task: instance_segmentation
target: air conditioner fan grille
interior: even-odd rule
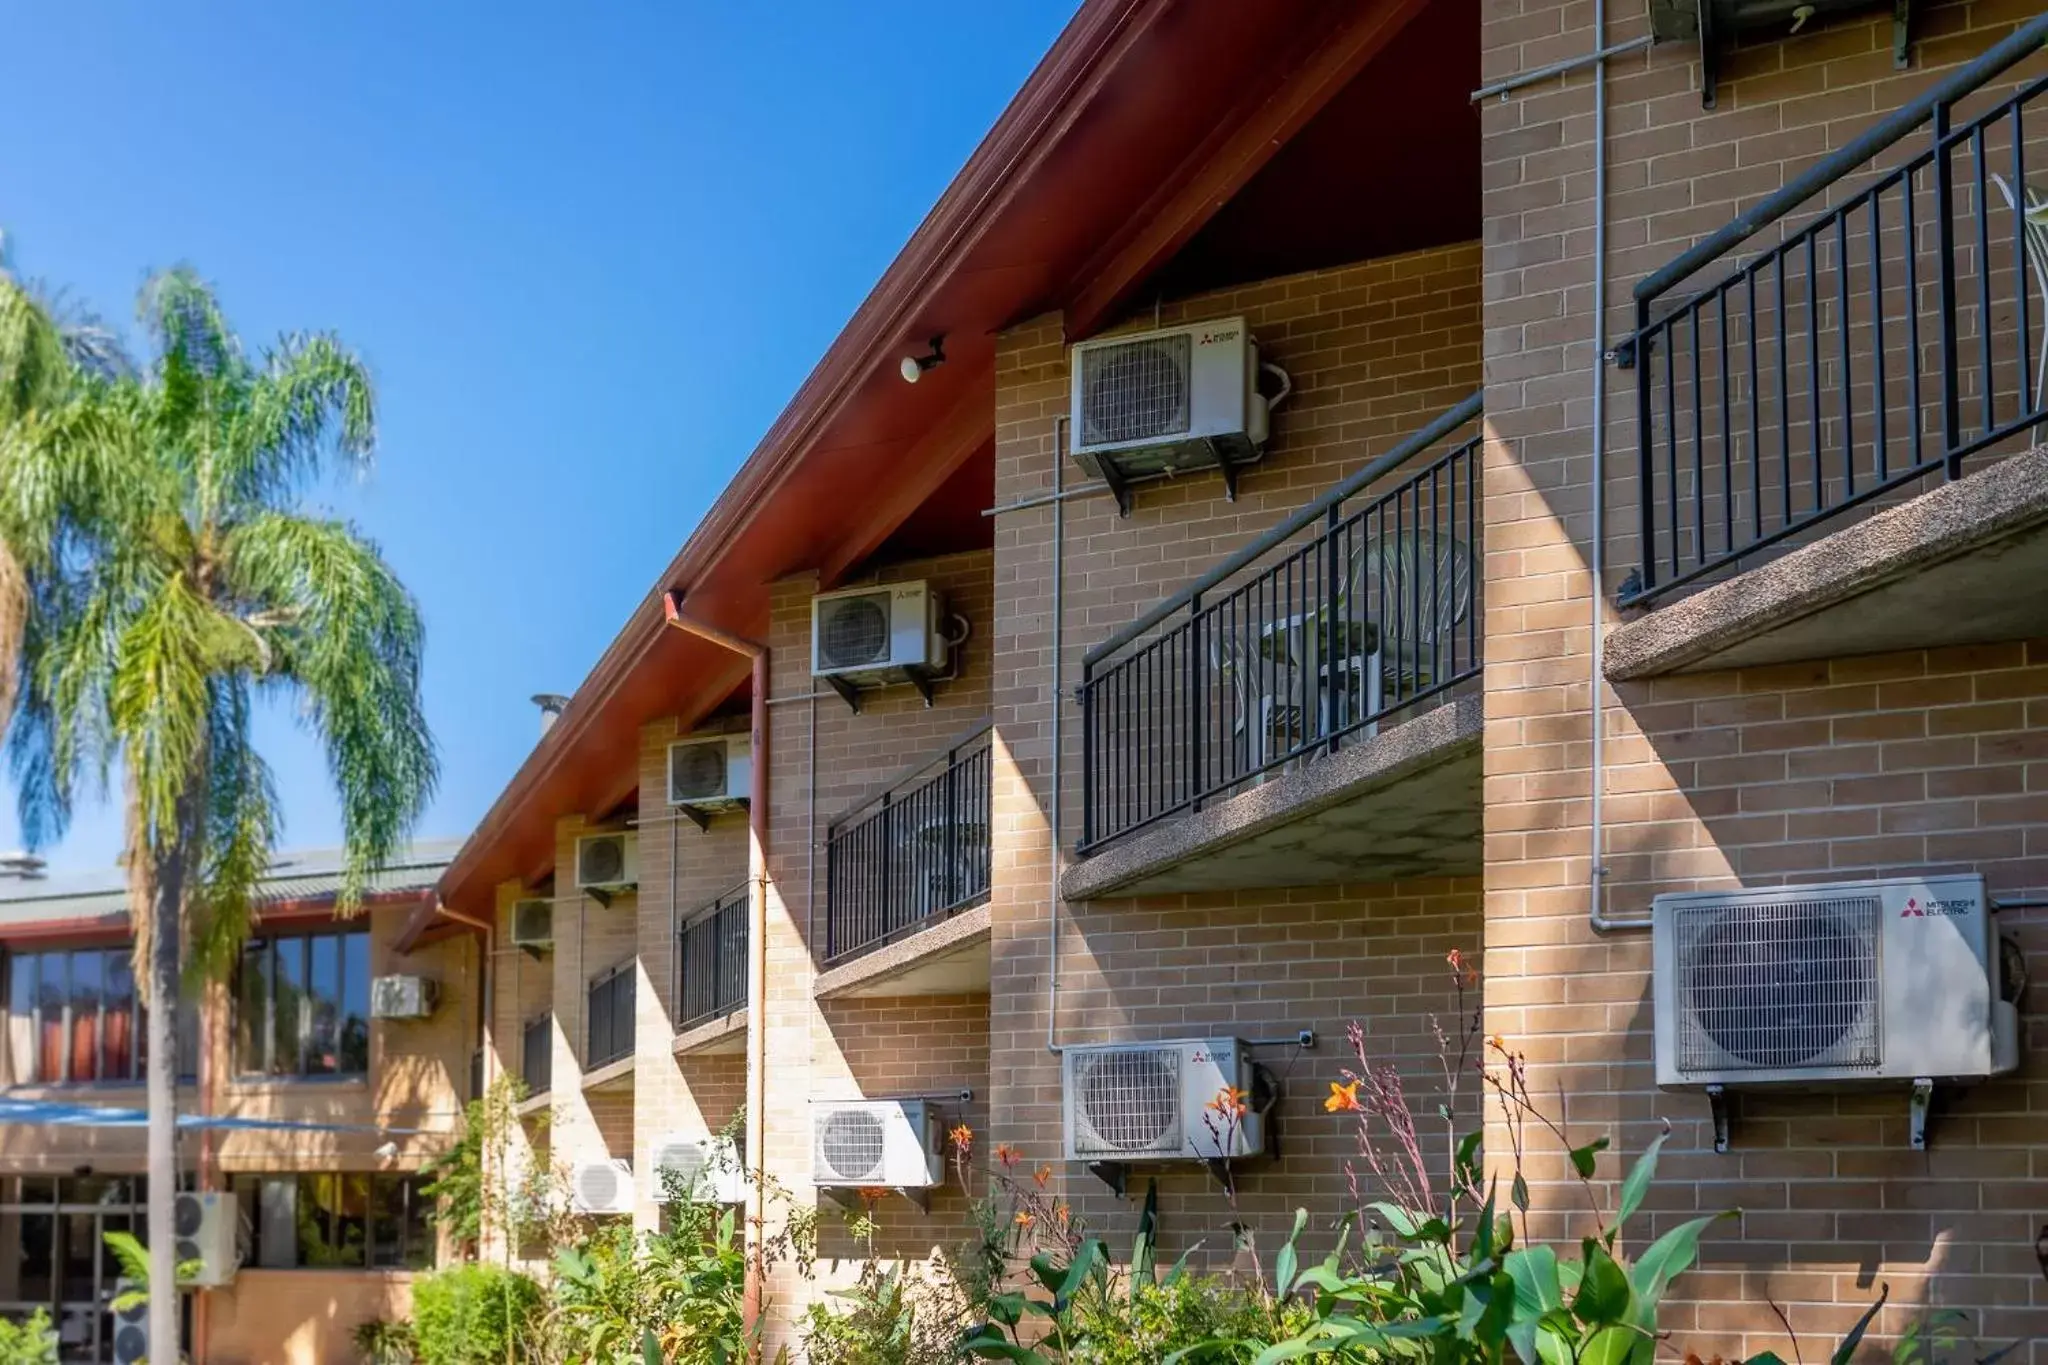
[[[588,840],[581,847],[581,879],[585,884],[602,885],[618,881],[624,875],[624,844],[621,838],[607,837]]]
[[[1108,1051],[1085,1060],[1078,1081],[1079,1149],[1104,1154],[1123,1154],[1176,1151],[1182,1147],[1182,1106],[1181,1055],[1178,1050]]]
[[[670,787],[672,795],[678,799],[722,797],[726,789],[727,763],[726,744],[719,742],[679,745],[670,751]]]
[[[878,594],[837,599],[821,605],[822,616],[819,641],[821,661],[827,668],[842,668],[886,664],[890,656],[891,614],[887,596]]]
[[[1083,440],[1087,445],[1104,445],[1183,434],[1190,428],[1189,374],[1191,362],[1191,338],[1186,332],[1083,351]]]
[[[882,1116],[865,1110],[843,1109],[826,1112],[819,1117],[818,1152],[826,1171],[839,1180],[863,1181],[877,1178],[884,1164],[885,1146],[885,1128]]]
[[[1881,1060],[1878,1015],[1880,901],[1873,896],[1809,901],[1766,902],[1681,909],[1674,918],[1682,994],[1678,1060],[1680,1071],[1783,1070],[1877,1066]]]
[[[539,941],[551,938],[552,916],[552,903],[545,901],[522,901],[515,906],[515,919],[514,938],[518,941]]]
[[[581,1168],[577,1173],[577,1189],[584,1205],[590,1208],[609,1208],[617,1206],[621,1193],[621,1174],[613,1165],[592,1163]]]

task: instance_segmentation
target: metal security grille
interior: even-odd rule
[[[988,730],[983,728],[935,760],[940,770],[912,787],[901,783],[833,825],[827,844],[826,962],[836,962],[873,949],[981,902],[990,892],[992,763]],[[934,765],[912,774],[913,782]]]
[[[546,1094],[551,1088],[552,1028],[552,1016],[545,1014],[524,1024],[522,1035],[522,1057],[521,1076],[529,1095]]]
[[[819,1114],[817,1120],[817,1153],[824,1170],[820,1173],[830,1178],[859,1181],[876,1178],[883,1164],[885,1129],[881,1116],[867,1110],[833,1109]]]
[[[634,1046],[635,970],[630,959],[592,980],[588,992],[588,1019],[585,1070],[593,1070],[631,1054]]]
[[[1682,997],[1678,1065],[1684,1071],[1774,1070],[1876,1066],[1880,1060],[1878,1011],[1880,902],[1875,896],[1681,909],[1674,917]]]
[[[1121,1154],[1179,1150],[1182,1146],[1182,1112],[1181,1054],[1176,1048],[1141,1051],[1113,1051],[1084,1059],[1079,1067],[1077,1146],[1081,1151]]]
[[[674,981],[679,1013],[677,1031],[734,1013],[747,1004],[747,915],[750,887],[743,882],[687,921],[677,932]]]
[[[890,656],[891,612],[889,593],[883,592],[874,595],[830,600],[820,606],[822,620],[820,624],[819,651],[822,664],[832,669],[885,664]]]
[[[1191,336],[1183,333],[1083,352],[1083,440],[1087,445],[1106,444],[1174,435],[1190,429],[1189,381]]]

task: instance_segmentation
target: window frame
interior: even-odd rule
[[[247,1266],[269,1270],[356,1273],[425,1273],[439,1266],[440,1236],[433,1214],[435,1201],[423,1192],[433,1178],[421,1170],[389,1171],[304,1170],[276,1172],[237,1172],[229,1177],[229,1189],[238,1195],[239,1216],[243,1218]],[[339,1196],[342,1181],[364,1180],[361,1261],[309,1262],[297,1232],[306,1195],[328,1181]],[[272,1183],[287,1184],[291,1190],[293,1243],[289,1265],[266,1264],[262,1238],[264,1189]],[[384,1215],[382,1197],[395,1187],[399,1193],[396,1220],[396,1260],[380,1263],[378,1231]],[[312,1216],[318,1221],[332,1211],[317,1206]],[[410,1264],[414,1251],[419,1250],[421,1265]]]
[[[367,925],[336,927],[325,925],[285,928],[254,935],[245,941],[237,958],[230,990],[230,1043],[233,1075],[241,1082],[275,1081],[325,1083],[366,1080],[371,1070],[371,983],[374,979]],[[334,1029],[336,1065],[334,1070],[312,1070],[309,1065],[318,1007],[313,991],[314,941],[333,941],[337,1007]],[[292,1069],[279,1069],[277,1062],[279,1020],[280,962],[286,944],[297,954],[298,1018],[295,1029],[297,1057]],[[363,1047],[361,1070],[345,1070],[342,1041],[352,1014],[347,1007],[351,983],[349,937],[364,938],[362,996]],[[258,1034],[263,1055],[257,1068],[248,1067],[244,1040],[245,978],[252,951],[261,951],[264,960],[263,987],[264,1012]]]
[[[25,1043],[27,1074],[14,1064],[15,1039],[8,1037],[9,1061],[7,1084],[12,1087],[131,1087],[145,1083],[148,1007],[143,1003],[141,985],[132,972],[133,943],[61,943],[9,946],[0,951],[0,1010],[10,1022],[18,1017],[27,1020],[28,1035]],[[75,1009],[76,980],[75,959],[84,954],[100,958],[99,978],[93,1015],[93,1076],[74,1076],[78,1014]],[[108,989],[116,963],[128,982],[129,999],[125,1009],[129,1026],[127,1075],[106,1076],[107,1049]],[[45,1076],[43,1072],[45,1010],[42,1002],[45,965],[53,959],[64,963],[58,1010],[61,1076]],[[33,961],[35,968],[27,1002],[16,999],[21,964]],[[178,1080],[194,1080],[194,1072],[180,1065]]]

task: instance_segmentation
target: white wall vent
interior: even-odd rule
[[[575,1164],[571,1172],[571,1194],[575,1212],[591,1215],[631,1213],[634,1201],[634,1180],[630,1163],[616,1159],[583,1161]]]
[[[943,1184],[944,1166],[940,1144],[942,1127],[936,1109],[923,1099],[865,1101],[813,1102],[813,1183],[821,1187],[883,1187],[899,1189],[929,1189]]]
[[[1095,1162],[1203,1159],[1251,1155],[1263,1150],[1263,1122],[1255,1111],[1231,1123],[1212,1105],[1228,1086],[1251,1096],[1254,1068],[1241,1040],[1223,1038],[1066,1048],[1062,1055],[1065,1154],[1068,1160]]]
[[[2018,1062],[2016,1011],[2000,997],[1999,956],[1994,924],[1981,875],[1876,880],[1743,891],[1666,894],[1652,903],[1657,1081],[1666,1088],[1975,1080],[2014,1068]]]
[[[655,1141],[650,1166],[650,1198],[656,1203],[669,1203],[669,1182],[663,1178],[664,1171],[673,1171],[695,1198],[724,1206],[746,1203],[747,1182],[743,1159],[734,1138],[684,1134],[672,1134]]]
[[[576,841],[576,884],[578,889],[611,892],[633,889],[637,884],[637,835],[629,831],[583,836]]]

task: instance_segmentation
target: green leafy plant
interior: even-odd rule
[[[463,1264],[417,1278],[413,1285],[413,1324],[419,1365],[505,1365],[539,1359],[547,1297],[541,1285],[526,1275],[487,1264]]]
[[[875,1258],[875,1192],[849,1220],[849,1229],[867,1248],[853,1286],[828,1292],[827,1300],[809,1305],[799,1323],[806,1361],[813,1365],[946,1365],[961,1358],[958,1344],[966,1317],[966,1300],[948,1266],[884,1265]]]
[[[0,1365],[59,1365],[59,1341],[45,1309],[37,1308],[22,1322],[0,1317]]]
[[[109,1303],[115,1312],[128,1312],[148,1302],[149,1297],[150,1267],[149,1254],[143,1243],[131,1233],[120,1231],[103,1233],[103,1240],[116,1262],[121,1278],[130,1282],[132,1287],[115,1295]],[[184,1285],[197,1278],[203,1267],[203,1262],[197,1259],[189,1259],[176,1264],[177,1283]]]
[[[417,1342],[410,1322],[370,1319],[358,1324],[352,1332],[352,1342],[366,1365],[414,1365],[417,1355]]]

